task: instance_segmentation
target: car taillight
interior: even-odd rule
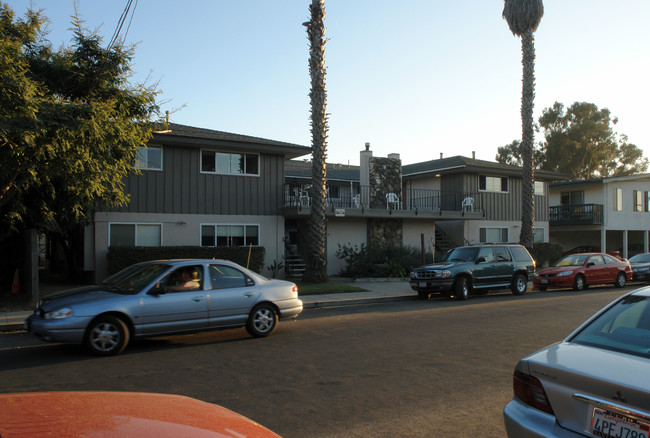
[[[298,286],[296,285],[294,285],[292,289],[292,292],[298,293]]]
[[[514,395],[524,403],[530,406],[552,415],[554,414],[542,385],[538,379],[534,377],[516,370],[515,369],[513,377],[513,383]]]

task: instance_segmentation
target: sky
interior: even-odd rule
[[[368,141],[375,157],[398,153],[405,164],[459,155],[494,161],[498,148],[521,138],[521,39],[512,35],[502,15],[503,0],[325,0],[327,111],[329,115],[327,162],[359,165],[359,153]],[[121,36],[127,44],[136,44],[132,82],[157,86],[162,112],[169,111],[171,122],[311,146],[308,61],[309,45],[303,23],[309,20],[309,0],[134,0]],[[613,128],[650,156],[649,103],[650,32],[646,31],[650,16],[650,0],[544,0],[544,16],[535,34],[536,74],[535,120],[557,101],[568,107],[577,101],[594,103],[620,120]],[[72,44],[71,18],[76,8],[89,30],[97,30],[108,44],[128,0],[11,0],[6,2],[21,18],[30,5],[50,19],[48,37],[55,48]]]

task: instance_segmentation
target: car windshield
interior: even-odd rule
[[[650,357],[650,297],[634,295],[630,295],[613,306],[570,340],[570,342],[646,357]]]
[[[478,253],[479,248],[475,247],[458,247],[451,251],[442,261],[461,261],[465,262],[470,261],[474,261]]]
[[[134,294],[139,292],[153,281],[170,267],[170,265],[157,263],[158,264],[139,264],[133,265],[107,278],[101,283],[110,287],[108,290],[128,294]]]
[[[554,266],[558,267],[569,266],[580,266],[584,265],[588,257],[587,255],[580,255],[575,254],[567,256],[562,258],[555,262]]]
[[[630,263],[650,263],[650,253],[645,253],[647,254],[638,254],[633,256],[628,259]]]

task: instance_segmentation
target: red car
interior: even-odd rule
[[[235,438],[239,437],[280,438],[276,433],[245,417],[218,405],[179,395],[127,392],[81,392],[64,392],[10,393],[0,395],[0,437],[11,437],[150,437],[159,438],[196,437]]]
[[[627,281],[632,280],[632,269],[628,261],[619,259],[604,253],[582,253],[568,255],[558,260],[553,266],[540,270],[533,284],[535,288],[544,291],[550,288],[572,288],[576,290],[581,290],[590,285],[611,283],[618,287],[623,287]]]

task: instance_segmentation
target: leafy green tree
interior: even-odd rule
[[[328,282],[326,245],[327,240],[326,195],[326,158],[328,126],[326,108],[326,89],[325,84],[326,68],[324,64],[324,52],[326,40],[324,36],[324,0],[312,0],[309,7],[311,15],[310,21],[305,23],[307,31],[310,47],[309,69],[311,80],[310,100],[311,104],[312,162],[312,199],[309,229],[309,239],[310,245],[306,269],[303,280],[318,283]]]
[[[538,169],[548,170],[569,175],[572,179],[586,179],[603,177],[628,175],[646,172],[648,168],[648,159],[643,156],[643,151],[633,144],[629,143],[627,135],[615,133],[612,126],[618,122],[618,118],[612,118],[609,109],[599,109],[594,103],[576,102],[568,108],[556,101],[553,106],[545,109],[539,119],[539,129],[543,131],[545,139],[539,144],[539,148],[535,150],[535,162]],[[512,144],[498,148],[496,159],[499,163],[521,165],[521,147],[516,139]]]
[[[513,35],[521,37],[522,43],[522,64],[523,68],[521,116],[522,120],[522,161],[523,165],[522,180],[522,224],[520,238],[520,243],[530,249],[533,242],[534,216],[534,179],[533,146],[534,140],[533,117],[534,95],[535,82],[534,73],[535,55],[533,34],[540,22],[544,11],[542,0],[504,0],[504,6],[502,17],[506,20]]]
[[[613,176],[619,176],[645,172],[648,167],[648,162],[639,148],[627,142],[629,137],[615,133],[612,126],[618,122],[618,118],[612,118],[608,108],[600,109],[593,103],[576,102],[568,108],[557,102],[550,108],[546,108],[538,121],[546,140],[541,144],[545,157],[542,168],[570,175],[576,179],[584,179]]]
[[[101,37],[84,29],[78,17],[73,18],[73,44],[54,51],[45,38],[44,27],[47,20],[40,12],[28,11],[24,20],[16,19],[12,10],[5,3],[0,3],[0,74],[3,85],[0,96],[0,227],[4,231],[36,228],[62,243],[68,260],[72,261],[74,236],[88,220],[88,215],[99,202],[109,206],[126,204],[128,198],[123,189],[123,178],[133,172],[139,147],[146,145],[152,131],[152,118],[158,114],[155,89],[141,84],[131,85],[129,80],[134,49],[117,42],[103,49]],[[68,263],[69,273],[75,265]]]

